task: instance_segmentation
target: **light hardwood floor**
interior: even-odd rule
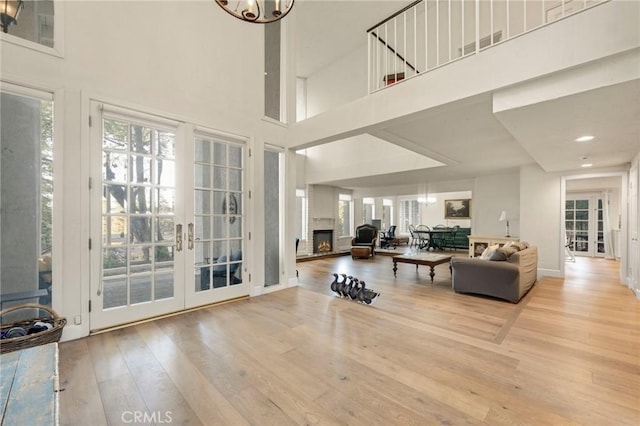
[[[453,293],[448,265],[438,265],[434,284],[429,283],[428,268],[399,263],[397,279],[393,277],[391,257],[377,255],[375,260],[351,260],[350,256],[299,263],[299,287],[60,344],[60,409],[62,425],[134,424],[133,420],[180,425],[305,425],[309,424],[350,425],[506,424],[557,425],[640,425],[640,301],[618,281],[618,263],[610,260],[577,258],[576,263],[567,263],[567,279],[542,278],[519,304]],[[370,287],[383,293],[370,307],[336,297],[329,288],[333,272],[344,272],[365,280]]]

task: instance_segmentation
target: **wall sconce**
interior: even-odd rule
[[[504,209],[501,213],[499,218],[499,222],[506,222],[506,237],[510,237],[509,224],[509,220],[507,214],[507,213]]]
[[[8,27],[12,24],[17,24],[17,18],[24,6],[24,2],[21,0],[0,0],[0,24],[4,33],[8,33]]]

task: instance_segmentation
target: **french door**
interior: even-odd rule
[[[569,249],[577,255],[581,255],[595,257],[601,257],[605,255],[603,208],[603,200],[600,196],[592,195],[568,195],[566,200],[565,217],[565,227],[570,245]]]
[[[243,149],[242,145],[194,134],[192,126],[103,104],[91,102],[91,121],[91,280],[90,309],[91,329],[95,330],[178,311],[188,308],[248,294],[248,286],[243,284]]]
[[[187,215],[191,220],[187,225],[187,264],[191,265],[185,280],[187,288],[186,295],[187,308],[247,295],[249,291],[248,285],[243,278],[246,267],[244,244],[245,226],[244,203],[244,148],[241,142],[228,137],[196,131],[188,148],[188,156],[192,173],[187,174],[191,181],[190,196],[186,203]]]

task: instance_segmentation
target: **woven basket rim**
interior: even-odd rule
[[[43,344],[57,342],[61,337],[63,328],[67,322],[66,318],[62,318],[52,309],[44,305],[34,304],[26,304],[16,306],[0,311],[0,318],[7,313],[23,309],[41,309],[48,312],[52,318],[37,318],[19,321],[8,324],[1,327],[2,330],[17,326],[20,324],[31,323],[36,321],[40,321],[52,323],[53,327],[45,331],[17,337],[4,339],[0,339],[0,353],[10,352],[15,350],[38,346]]]

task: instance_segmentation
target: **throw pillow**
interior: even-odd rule
[[[488,246],[483,252],[481,256],[479,257],[482,259],[488,260],[499,247],[498,243],[494,245]]]
[[[488,260],[493,261],[503,261],[507,260],[508,257],[504,248],[497,248],[491,255],[488,259]]]
[[[516,251],[520,251],[521,249],[518,241],[509,241],[502,247],[507,248],[512,248],[516,250]]]
[[[489,260],[494,261],[504,261],[508,259],[512,255],[517,252],[518,252],[517,248],[513,247],[506,247],[506,245],[504,246],[499,248],[493,253],[489,259]]]

